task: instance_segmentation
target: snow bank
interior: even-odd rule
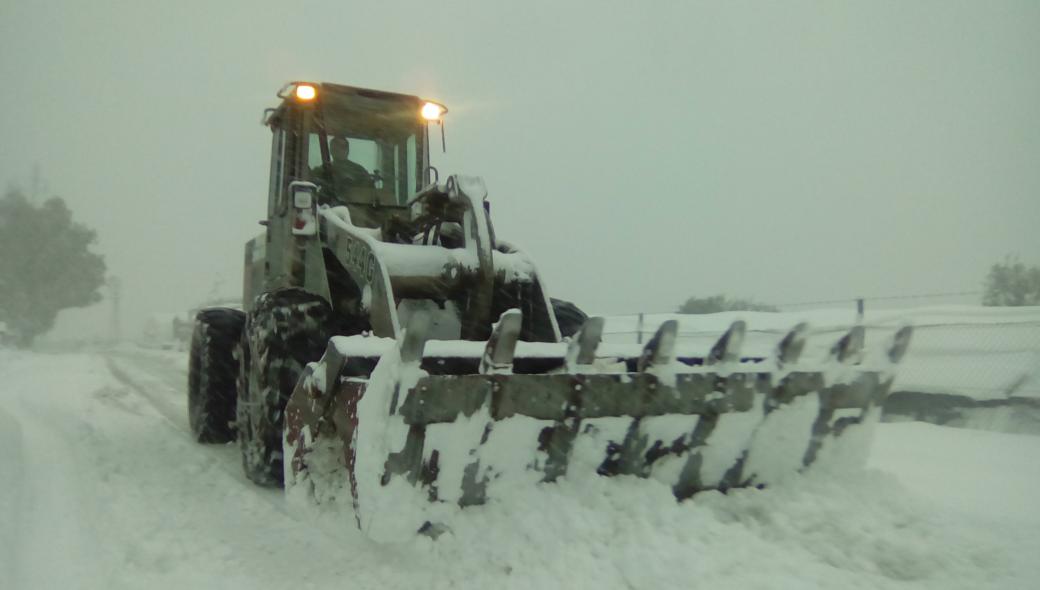
[[[1006,434],[949,428],[919,423],[883,424],[880,436],[876,437],[868,466],[890,472],[914,495],[946,508],[984,518],[1000,520],[1006,523],[1027,522],[1040,525],[1040,503],[1037,498],[1037,485],[1040,481],[1040,437],[1018,434]]]
[[[863,472],[837,479],[829,475],[802,477],[768,490],[741,489],[725,495],[713,492],[699,495],[692,502],[676,503],[665,486],[631,478],[588,480],[517,491],[506,505],[492,505],[465,510],[451,533],[434,542],[419,538],[410,546],[429,560],[423,565],[452,564],[447,580],[434,580],[433,587],[576,588],[1026,588],[1039,573],[1027,552],[1040,548],[1034,527],[1011,525],[996,530],[958,513],[937,511],[922,497],[909,495],[895,478],[878,472]]]

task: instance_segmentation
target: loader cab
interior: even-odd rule
[[[288,84],[278,95],[284,102],[266,116],[265,122],[273,131],[269,217],[279,216],[288,206],[288,185],[294,181],[309,181],[319,186],[318,199],[320,204],[348,207],[354,224],[377,228],[391,215],[409,216],[407,204],[429,181],[428,122],[439,118],[447,109],[413,96],[325,83],[317,84],[299,82]]]

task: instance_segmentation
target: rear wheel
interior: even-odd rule
[[[306,364],[320,359],[327,345],[332,311],[328,303],[321,297],[300,289],[282,289],[262,295],[249,315],[242,336],[242,357],[240,365],[237,412],[238,439],[241,446],[245,475],[256,484],[279,487],[283,481],[283,460],[282,443],[285,406]]]
[[[565,337],[573,336],[584,324],[588,317],[581,309],[571,302],[552,298],[551,301],[552,309],[562,336]]]
[[[200,310],[196,316],[191,340],[188,376],[188,414],[190,430],[196,441],[202,443],[226,443],[234,439],[232,423],[235,418],[237,363],[234,352],[239,343],[246,315],[238,310],[222,308]]]

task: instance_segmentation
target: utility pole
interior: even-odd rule
[[[111,311],[111,337],[113,343],[118,343],[121,339],[120,305],[121,289],[121,279],[114,276],[109,276],[106,283],[110,290],[112,306]]]

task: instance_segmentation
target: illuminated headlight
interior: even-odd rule
[[[296,86],[295,91],[295,95],[298,100],[305,101],[313,100],[316,96],[316,89],[313,85],[301,84]]]
[[[439,121],[447,111],[447,108],[437,103],[431,102],[425,102],[421,109],[421,116],[428,121]]]

